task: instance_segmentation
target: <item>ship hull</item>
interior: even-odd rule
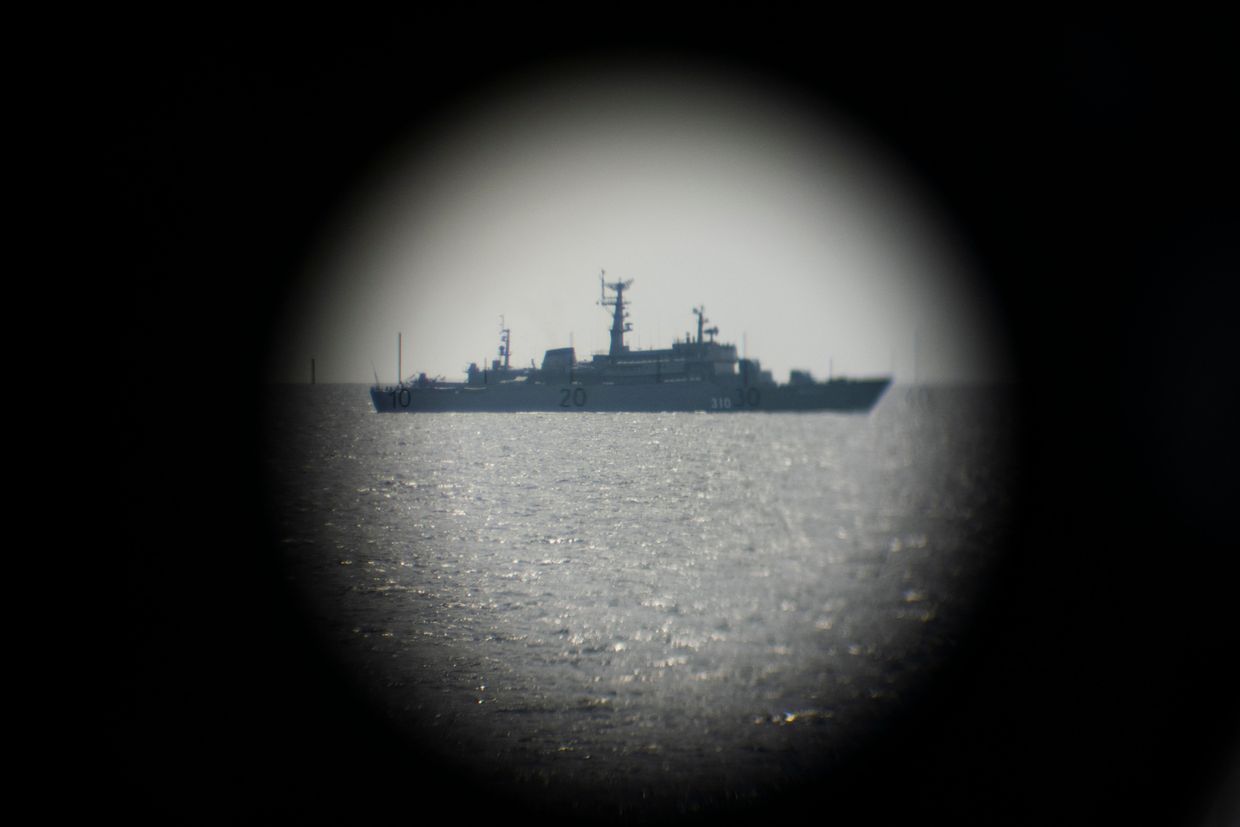
[[[874,407],[890,384],[890,378],[841,380],[798,385],[762,386],[728,385],[705,381],[650,384],[552,384],[520,382],[486,386],[450,385],[371,388],[371,398],[377,412],[701,412],[720,413],[798,411],[831,411],[845,413],[866,413]]]

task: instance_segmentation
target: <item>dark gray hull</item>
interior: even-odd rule
[[[548,384],[533,382],[516,382],[473,387],[464,384],[370,388],[376,412],[587,412],[695,412],[730,413],[750,411],[832,411],[846,413],[866,413],[872,409],[891,383],[890,378],[853,380],[837,380],[797,385],[763,386],[735,384],[727,385],[704,381],[645,384]]]

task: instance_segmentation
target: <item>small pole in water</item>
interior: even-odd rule
[[[403,386],[402,347],[402,334],[398,331],[398,386]]]

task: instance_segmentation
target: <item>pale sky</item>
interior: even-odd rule
[[[403,334],[403,371],[460,380],[469,362],[487,363],[496,356],[501,316],[512,332],[513,365],[541,363],[543,350],[573,344],[580,359],[607,348],[610,317],[598,304],[600,270],[612,281],[632,279],[629,347],[664,347],[696,326],[691,308],[701,304],[720,336],[785,381],[790,368],[809,369],[816,377],[893,375],[901,382],[1008,378],[1002,340],[966,251],[941,221],[930,196],[882,146],[816,100],[804,100],[766,79],[697,64],[574,64],[516,77],[465,100],[433,130],[411,135],[405,149],[388,157],[340,211],[339,227],[322,242],[297,293],[289,297],[286,325],[270,361],[271,379],[306,382],[313,357],[319,382],[365,382],[397,379],[397,333]]]

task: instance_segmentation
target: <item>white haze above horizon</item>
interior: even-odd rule
[[[761,77],[698,64],[615,63],[564,65],[511,79],[462,102],[433,129],[410,136],[406,152],[388,157],[342,210],[339,226],[312,257],[309,270],[287,303],[285,322],[268,366],[272,381],[308,382],[313,358],[319,382],[393,382],[397,375],[397,335],[401,333],[404,376],[420,372],[460,381],[470,360],[486,366],[497,354],[501,317],[511,330],[513,365],[540,363],[545,349],[575,345],[579,359],[607,348],[610,315],[598,306],[600,270],[610,281],[631,279],[629,347],[666,347],[696,326],[691,307],[704,304],[710,327],[784,382],[790,369],[809,369],[816,377],[894,374],[897,382],[966,382],[1010,379],[999,335],[976,273],[914,180],[840,118]]]

